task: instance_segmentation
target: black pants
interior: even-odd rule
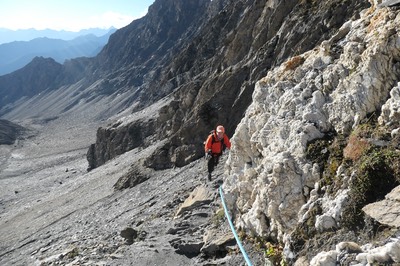
[[[215,167],[216,166],[217,166],[219,162],[219,157],[222,155],[220,154],[212,154],[211,158],[208,161],[208,172],[211,174],[213,171]]]

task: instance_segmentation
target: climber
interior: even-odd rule
[[[223,152],[226,148],[230,149],[231,148],[231,144],[229,139],[227,135],[226,136],[224,126],[220,125],[218,126],[217,126],[216,130],[212,130],[205,143],[205,153],[206,157],[208,160],[208,180],[211,181],[211,174],[214,169],[214,167],[218,164],[219,160],[219,158],[222,154]]]

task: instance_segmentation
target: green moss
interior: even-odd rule
[[[317,163],[319,166],[322,179],[322,185],[329,186],[338,181],[336,177],[336,173],[338,168],[343,162],[343,150],[346,144],[345,137],[333,134],[327,134],[325,138],[315,140],[309,143],[307,149],[306,153],[307,159],[311,160],[313,163]]]
[[[355,174],[351,184],[349,205],[344,212],[344,225],[347,227],[359,227],[363,226],[363,213],[361,209],[366,205],[383,199],[390,191],[400,184],[400,153],[391,147],[374,147],[364,154],[354,166]]]
[[[317,215],[321,214],[322,210],[320,206],[319,205],[315,205],[309,212],[308,219],[301,224],[298,225],[291,235],[291,245],[292,245],[291,249],[297,253],[304,249],[305,244],[308,240],[313,238],[317,233],[315,226],[316,219]]]
[[[373,113],[366,118],[348,137],[332,134],[322,139],[315,140],[308,145],[307,150],[307,158],[313,162],[319,165],[321,172],[321,184],[327,188],[326,193],[333,194],[342,187],[343,180],[336,174],[339,167],[343,164],[348,171],[347,176],[352,176],[352,180],[350,184],[350,198],[347,206],[344,210],[342,220],[345,227],[357,228],[363,225],[364,215],[361,209],[368,204],[383,199],[387,193],[400,184],[400,154],[397,150],[398,146],[398,140],[391,139],[389,130],[383,127],[378,126],[377,121],[378,114]],[[297,236],[309,239],[313,235],[307,232],[306,224],[298,227]]]
[[[369,146],[364,147],[357,160],[353,160],[351,169],[354,174],[350,186],[350,198],[348,207],[344,211],[343,216],[344,226],[353,229],[362,227],[364,224],[364,215],[361,209],[366,205],[381,200],[394,188],[400,184],[400,152],[397,150],[396,139],[391,139],[390,131],[384,127],[380,127],[377,123],[377,114],[373,113],[360,125],[352,132],[352,136],[369,141]],[[375,143],[381,143],[379,146]]]

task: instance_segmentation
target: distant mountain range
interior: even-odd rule
[[[107,34],[111,31],[117,30],[113,27],[108,29],[102,29],[96,28],[86,29],[76,32],[66,31],[62,30],[60,31],[48,29],[43,30],[29,29],[17,30],[13,30],[2,28],[0,28],[0,44],[7,43],[15,41],[29,41],[38,38],[45,37],[53,39],[70,40],[82,36],[92,34],[99,37]]]
[[[27,41],[15,41],[8,43],[0,44],[0,75],[5,75],[23,67],[31,61],[35,56],[49,57],[53,58],[56,62],[62,63],[67,59],[82,57],[93,57],[102,49],[107,42],[110,35],[116,31],[116,29],[112,29],[101,36],[96,36],[95,31],[98,35],[102,30],[92,31],[94,33],[79,36],[71,40],[56,39],[47,37],[42,37]],[[87,33],[89,30],[81,31],[81,33]],[[68,32],[64,32],[63,39]],[[53,33],[57,33],[54,30]],[[51,33],[50,29],[48,32]]]

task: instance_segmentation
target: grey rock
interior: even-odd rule
[[[400,4],[400,0],[383,0],[382,3],[381,3],[377,6],[381,8],[386,7],[392,7]]]
[[[0,119],[0,145],[10,145],[14,143],[18,136],[22,134],[26,129],[25,129],[21,126],[6,120],[2,119]]]
[[[363,208],[363,211],[369,216],[381,223],[387,225],[396,227],[400,227],[400,185],[394,189],[388,194],[386,196],[384,200],[369,204]]]
[[[132,228],[129,227],[124,229],[120,232],[120,236],[124,238],[126,240],[126,244],[130,245],[133,244],[134,240],[136,239],[138,235],[138,231]]]
[[[189,196],[183,203],[177,211],[175,216],[178,216],[187,211],[193,210],[193,209],[198,207],[204,204],[208,204],[212,202],[213,200],[213,196],[207,188],[203,186],[198,186],[200,187],[195,188]]]
[[[177,253],[180,254],[187,256],[189,258],[191,258],[199,255],[201,249],[204,244],[203,242],[197,242],[193,243],[184,243],[177,245]]]
[[[223,235],[218,234],[218,231],[210,230],[212,231],[207,232],[207,233],[204,238],[205,239],[205,243],[201,250],[201,252],[206,254],[209,256],[214,256],[218,253],[226,253],[227,251],[227,246],[229,246],[236,245],[236,241],[232,233],[231,232],[223,234]]]

